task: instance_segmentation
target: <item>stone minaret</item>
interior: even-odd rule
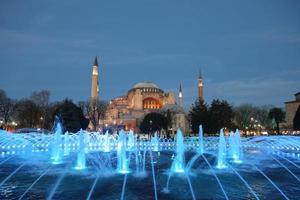
[[[180,83],[178,98],[179,100],[179,106],[182,107],[183,107],[183,98],[182,87]]]
[[[94,62],[92,70],[92,74],[91,91],[91,102],[97,102],[99,94],[99,90],[98,73],[98,64],[97,57],[96,55]]]
[[[202,74],[200,70],[198,80],[198,99],[200,100],[204,100],[203,91],[203,83]]]

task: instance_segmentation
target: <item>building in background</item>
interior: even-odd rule
[[[178,104],[174,92],[165,92],[155,83],[148,81],[144,81],[136,84],[130,89],[128,91],[126,95],[120,96],[110,100],[106,111],[104,120],[99,120],[99,126],[103,128],[110,128],[117,129],[122,128],[126,130],[130,130],[139,131],[139,127],[140,123],[147,114],[152,112],[165,113],[169,110],[172,115],[170,131],[175,133],[178,128],[185,132],[189,131],[189,125],[184,108],[182,85],[180,83],[178,94]],[[99,99],[99,86],[98,61],[96,56],[92,69],[91,92],[91,104],[92,108],[96,108],[96,104]],[[204,100],[203,95],[203,81],[201,71],[198,78],[198,98]]]
[[[110,101],[106,114],[106,117],[103,123],[107,126],[123,126],[127,130],[132,129],[138,132],[138,127],[139,123],[143,118],[147,114],[151,112],[157,112],[165,106],[168,105],[175,105],[176,101],[175,96],[173,92],[164,92],[159,86],[154,83],[148,81],[144,81],[136,84],[128,91],[126,95],[115,98]]]
[[[92,67],[92,71],[91,86],[91,107],[93,108],[97,107],[95,105],[96,103],[99,99],[99,76],[98,71],[99,73],[98,66],[98,61],[96,56],[94,62],[94,63]]]
[[[295,96],[295,100],[291,101],[285,102],[286,116],[286,121],[285,123],[281,123],[281,127],[286,130],[293,130],[293,123],[298,107],[299,109],[300,103],[300,92],[299,92],[294,95]]]
[[[198,78],[198,99],[204,101],[203,88],[203,82],[202,73],[200,70]]]

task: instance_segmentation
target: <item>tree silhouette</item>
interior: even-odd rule
[[[168,122],[167,118],[163,115],[159,113],[154,113],[154,112],[146,115],[140,125],[140,130],[144,133],[153,133],[157,131],[161,131],[162,129],[167,130],[168,126]]]
[[[203,100],[199,99],[197,100],[196,100],[194,104],[193,104],[189,113],[189,117],[191,122],[193,132],[196,133],[199,131],[199,125],[202,124],[203,126],[204,132],[208,131],[209,127],[209,119],[210,117],[207,104],[205,104]]]
[[[16,112],[15,116],[18,122],[18,127],[34,128],[39,127],[40,123],[41,110],[40,107],[31,100],[29,99],[24,99],[16,103],[16,108],[15,112]]]
[[[279,123],[284,121],[285,114],[282,110],[281,108],[275,108],[277,107],[270,109],[269,113],[269,117],[270,119],[274,119],[274,120],[276,124],[277,134],[281,133],[280,132]]]
[[[85,130],[87,128],[89,121],[89,120],[84,117],[83,113],[81,108],[77,106],[70,100],[66,99],[63,103],[58,106],[57,107],[54,113],[54,115],[60,116],[61,117],[64,129],[64,131],[74,132],[78,132],[81,129]]]
[[[0,89],[0,119],[3,120],[5,129],[11,119],[14,113],[16,107],[15,106],[15,101],[8,97],[6,95],[5,91]]]
[[[227,101],[223,100],[221,101],[217,99],[213,100],[210,107],[209,112],[210,118],[209,116],[210,122],[209,121],[210,132],[213,134],[218,133],[221,128],[226,128],[231,129],[235,128],[233,123],[234,113],[232,107]]]
[[[189,116],[191,123],[193,132],[197,133],[199,128],[199,125],[202,124],[203,126],[204,132],[208,133],[209,134],[213,134],[218,133],[220,129],[225,127],[231,129],[235,128],[234,127],[233,121],[234,115],[234,113],[231,105],[226,101],[221,101],[217,99],[212,101],[212,102],[209,108],[202,100],[197,100],[190,110]]]
[[[102,101],[98,100],[96,101],[90,100],[88,101],[82,101],[78,102],[78,105],[82,110],[84,114],[84,115],[88,117],[91,123],[93,132],[94,131],[97,131],[99,126],[99,120],[103,120],[105,118],[105,114],[108,107],[108,103],[106,101]]]

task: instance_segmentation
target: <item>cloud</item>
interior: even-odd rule
[[[259,41],[257,42],[267,41],[279,43],[299,43],[300,41],[300,32],[296,30],[281,29],[277,28],[273,28],[271,29],[266,29],[254,30],[250,31],[248,30],[243,32],[239,32],[233,33],[227,35],[223,35],[221,38],[225,40],[232,39],[230,40],[249,41]]]
[[[172,69],[176,68],[181,68],[187,66],[195,68],[197,72],[200,67],[202,68],[208,66],[216,71],[223,70],[224,66],[220,59],[214,56],[190,55],[192,54],[151,54],[141,53],[137,54],[135,53],[125,55],[112,55],[105,58],[106,62],[106,65],[115,66],[126,67],[129,65],[137,64],[146,65],[151,65],[151,68],[168,68]]]
[[[231,80],[219,82],[209,81],[205,81],[204,88],[204,92],[205,100],[209,103],[213,99],[217,99],[217,98],[226,100],[235,105],[246,103],[253,103],[257,105],[270,105],[270,104],[283,107],[284,106],[284,102],[289,101],[294,99],[293,94],[300,91],[300,80],[292,80],[280,78],[265,78],[261,77],[259,78],[248,79],[238,80]],[[183,89],[186,106],[193,103],[197,96],[197,90],[196,85],[184,88]]]
[[[75,37],[59,36],[51,36],[46,34],[42,34],[42,33],[37,34],[33,32],[28,32],[14,30],[4,29],[0,29],[0,40],[3,45],[4,43],[6,47],[13,46],[18,46],[18,48],[22,47],[27,50],[28,50],[29,47],[36,46],[48,47],[51,46],[61,46],[63,45],[68,46],[71,48],[92,48],[96,47],[95,41],[92,39],[83,36],[74,38]]]
[[[293,94],[299,90],[300,80],[292,80],[277,78],[271,78],[267,79],[261,78],[252,78],[254,79],[242,80],[234,80],[218,83],[214,83],[208,87],[208,93],[213,96],[220,97],[224,97],[222,98],[228,99],[232,102],[237,103],[241,103],[254,102],[257,104],[268,104],[283,105],[283,102],[289,100],[289,98],[293,98]]]

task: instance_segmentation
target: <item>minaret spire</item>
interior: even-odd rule
[[[203,101],[204,100],[203,91],[203,78],[201,69],[199,70],[198,83],[198,99]]]
[[[199,69],[199,74],[198,79],[202,79],[202,71],[203,70]]]
[[[97,57],[96,55],[93,66],[92,67],[92,74],[91,91],[91,101],[94,102],[94,103],[98,101],[99,90],[98,79],[98,62]]]
[[[97,57],[96,55],[93,66],[98,66],[98,62]]]
[[[179,94],[182,93],[182,87],[180,82],[179,93]]]
[[[178,97],[179,101],[179,106],[182,107],[183,107],[183,99],[182,86],[180,82],[179,91]]]

